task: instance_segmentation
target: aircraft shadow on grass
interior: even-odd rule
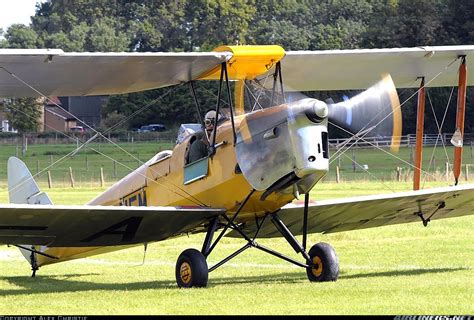
[[[10,277],[5,280],[21,289],[14,289],[0,290],[0,295],[17,295],[41,293],[52,293],[103,290],[124,290],[165,289],[176,288],[174,279],[167,281],[151,281],[120,283],[104,283],[77,281],[72,279],[87,276],[100,276],[100,273],[89,273],[85,274],[73,274],[57,276],[38,276],[34,278],[27,276]],[[298,283],[306,280],[306,277],[298,273],[292,272],[264,276],[226,277],[213,278],[208,287],[214,287],[231,284],[260,283]],[[459,267],[455,268],[425,268],[362,273],[345,275],[343,271],[338,279],[344,280],[347,279],[406,276],[420,275],[434,273],[434,274],[469,270],[470,268]]]

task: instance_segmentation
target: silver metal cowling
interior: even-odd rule
[[[310,182],[305,178],[304,189],[312,187],[328,170],[328,159],[324,157],[322,133],[327,133],[327,119],[322,120],[319,124],[310,121],[306,115],[305,110],[313,107],[315,103],[321,102],[314,99],[304,99],[292,103],[249,113],[241,123],[237,134],[236,155],[239,166],[244,176],[255,189],[261,191],[266,190],[281,178],[293,172],[300,178],[311,176]]]
[[[293,103],[288,106],[288,126],[292,143],[293,153],[295,156],[295,174],[301,178],[311,174],[320,173],[321,177],[328,171],[329,163],[329,158],[324,156],[324,146],[322,138],[323,132],[327,133],[327,111],[324,112],[326,116],[320,123],[316,124],[308,118],[306,110],[310,109],[311,111],[315,110],[315,106],[320,106],[325,103],[314,99],[304,99]]]

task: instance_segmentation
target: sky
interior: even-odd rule
[[[45,0],[0,0],[0,27],[5,31],[12,24],[19,23],[27,25],[31,23],[30,16],[34,15],[35,11],[35,6],[37,2],[45,2]]]

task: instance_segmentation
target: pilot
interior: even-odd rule
[[[204,121],[205,129],[203,134],[194,138],[195,140],[191,143],[188,155],[187,163],[191,163],[198,160],[208,156],[208,149],[210,142],[212,139],[212,133],[214,129],[216,122],[216,110],[211,110],[206,113]]]

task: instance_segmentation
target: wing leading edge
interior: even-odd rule
[[[474,214],[474,185],[465,185],[461,186],[438,188],[382,195],[356,197],[319,201],[309,206],[308,219],[308,233],[329,233],[353,230],[405,223],[416,222],[422,223],[422,218],[433,220]],[[279,216],[295,236],[303,233],[303,205],[289,204],[281,209]],[[259,237],[279,237],[280,234],[271,223],[265,223],[259,233]],[[252,235],[258,229],[255,222],[245,224],[244,231]],[[227,236],[238,236],[234,231]]]
[[[29,96],[64,96],[105,95],[127,93],[140,91],[168,86],[195,79],[199,76],[231,58],[231,54],[227,52],[151,53],[67,53],[57,49],[0,49],[0,96],[10,97]]]
[[[0,49],[0,96],[10,97],[19,96],[64,96],[105,95],[135,92],[173,85],[186,81],[197,79],[213,70],[224,61],[232,62],[233,52],[197,52],[177,53],[153,52],[143,53],[66,53],[58,49]],[[424,76],[426,87],[456,86],[458,77],[458,63],[454,63],[459,56],[466,56],[467,69],[474,69],[474,45],[403,48],[305,51],[289,51],[281,61],[283,76],[287,90],[303,91],[365,89],[377,82],[382,74],[391,74],[396,87],[419,87],[418,77]],[[474,85],[474,78],[470,77],[466,85]],[[273,68],[267,75],[274,72]]]
[[[191,231],[208,220],[225,212],[224,209],[164,207],[139,207],[75,206],[31,205],[3,204],[0,207],[0,244],[14,244],[27,243],[33,245],[46,245],[50,247],[81,247],[129,245],[163,240],[175,235]]]
[[[458,68],[460,63],[459,56],[466,56],[467,70],[474,70],[474,45],[462,45],[460,46],[445,46],[375,49],[333,50],[311,51],[293,51],[287,52],[281,63],[286,89],[290,91],[337,90],[364,89],[379,81],[382,74],[390,74],[397,88],[404,88],[411,87],[418,88],[420,84],[418,77],[425,76],[425,87],[458,86]],[[467,85],[470,86],[474,85],[474,77],[469,77]]]

